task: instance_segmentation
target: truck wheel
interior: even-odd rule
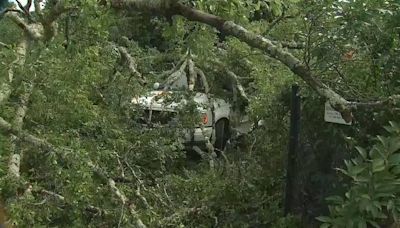
[[[219,120],[215,125],[215,134],[216,140],[214,144],[214,148],[220,151],[223,151],[225,148],[227,141],[228,140],[230,136],[230,132],[229,123],[227,120]]]

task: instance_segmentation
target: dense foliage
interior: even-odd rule
[[[24,32],[7,17],[0,18],[0,41],[7,46],[0,46],[0,84],[9,82],[10,69],[14,70],[11,98],[1,105],[0,116],[13,125],[18,117],[16,111],[27,105],[27,111],[23,118],[23,131],[46,141],[58,149],[42,148],[22,140],[17,140],[4,131],[0,135],[0,192],[10,220],[16,227],[135,227],[141,221],[149,227],[294,227],[318,225],[316,218],[326,227],[361,227],[386,225],[398,222],[398,169],[399,129],[395,123],[386,128],[391,135],[374,139],[376,135],[385,134],[383,126],[399,117],[398,109],[390,105],[376,109],[366,108],[354,111],[355,120],[350,128],[323,122],[324,100],[279,62],[236,38],[229,37],[204,24],[187,20],[183,17],[167,17],[144,12],[114,10],[93,0],[82,1],[64,1],[70,9],[58,17],[57,34],[48,41],[30,41],[23,65],[16,64],[18,45],[24,37]],[[184,4],[234,21],[254,32],[274,40],[299,43],[301,48],[289,49],[292,54],[303,61],[321,80],[350,100],[366,102],[382,99],[399,93],[400,5],[394,1],[365,0],[361,1],[240,0],[183,0]],[[174,129],[163,130],[145,129],[136,123],[137,114],[130,105],[130,99],[151,90],[153,83],[165,80],[167,72],[175,68],[188,50],[192,53],[195,64],[205,72],[212,94],[232,102],[242,115],[248,114],[254,124],[263,119],[263,125],[255,127],[250,133],[233,137],[224,154],[211,163],[207,160],[197,160],[184,150],[179,140],[183,122]],[[301,193],[309,193],[313,199],[297,200],[305,213],[293,210],[293,215],[283,216],[285,169],[288,138],[290,87],[294,83],[300,84],[303,99],[302,156],[299,160],[298,188]],[[250,99],[249,105],[232,95],[232,79],[227,76],[226,69],[235,73]],[[20,179],[8,172],[9,160],[16,151],[21,155]],[[135,61],[138,73],[132,73],[118,48],[123,46]],[[187,105],[183,116],[189,121],[198,120],[193,106]],[[48,1],[42,12],[49,13],[56,1]],[[31,11],[31,20],[40,20],[40,15]],[[350,180],[334,172],[338,167]],[[328,204],[323,198],[329,195],[339,195],[329,198]],[[128,200],[115,193],[121,191]]]
[[[400,147],[399,128],[398,124],[392,122],[386,129],[390,135],[387,137],[379,136],[376,140],[376,144],[369,150],[357,146],[358,156],[350,160],[345,160],[346,169],[339,169],[342,173],[351,178],[352,182],[349,189],[345,194],[345,198],[338,196],[329,197],[328,200],[334,204],[330,207],[331,213],[331,217],[319,217],[318,219],[324,223],[323,227],[328,227],[331,225],[334,227],[366,227],[370,226],[377,227],[381,225],[388,225],[399,220],[400,205],[398,200],[399,194],[398,187],[400,183],[399,180],[400,156],[399,151]]]

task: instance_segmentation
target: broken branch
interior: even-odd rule
[[[195,68],[196,74],[199,75],[202,82],[203,86],[205,90],[205,92],[207,95],[210,91],[209,85],[206,77],[203,71],[200,69],[196,67]]]
[[[137,70],[137,66],[136,62],[132,56],[130,55],[128,51],[125,47],[119,46],[118,49],[119,53],[120,51],[122,65],[124,65],[126,63],[129,70],[132,76],[136,76],[138,77],[140,81],[139,81],[142,85],[146,84],[146,81],[142,74]]]
[[[158,76],[161,78],[165,78],[163,77],[168,76],[172,74],[177,71],[178,71],[178,70],[183,63],[187,60],[187,57],[189,52],[187,51],[178,62],[173,68],[165,72]]]
[[[194,63],[191,57],[188,60],[188,68],[189,74],[188,87],[189,91],[193,91],[195,86],[195,82],[197,77],[197,75],[194,68],[195,68]]]
[[[244,88],[241,83],[240,84],[239,78],[236,74],[228,69],[222,62],[218,61],[214,61],[217,65],[225,71],[230,78],[232,82],[236,88],[240,95],[247,104],[251,103],[250,102],[250,100],[248,97]]]
[[[166,88],[165,89],[172,85],[181,75],[182,77],[182,74],[185,74],[185,69],[188,63],[188,62],[186,59],[182,64],[179,69],[170,75],[167,79],[165,83]]]
[[[44,189],[40,191],[42,193],[50,196],[57,199],[57,200],[64,201],[65,201],[65,200],[64,196],[61,195],[51,191],[45,190]]]

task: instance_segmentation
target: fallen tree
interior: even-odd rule
[[[23,31],[23,37],[16,48],[16,58],[9,67],[8,74],[8,82],[3,82],[0,86],[0,105],[8,100],[13,90],[11,86],[15,77],[15,68],[24,66],[30,49],[37,41],[48,42],[52,40],[57,33],[57,19],[68,9],[64,7],[64,1],[57,1],[55,5],[44,15],[39,5],[40,1],[35,1],[36,7],[35,12],[40,20],[34,22],[29,11],[33,1],[28,1],[24,7],[18,0],[17,2],[19,9],[7,9],[3,12],[4,16],[8,18]],[[25,116],[28,110],[28,105],[31,93],[33,92],[34,86],[34,80],[25,75],[20,77],[24,82],[22,83],[23,91],[20,96],[14,119],[12,123],[13,127],[18,130],[22,130]],[[21,155],[18,150],[18,137],[14,134],[10,134],[10,149],[12,154],[9,159],[9,174],[17,178],[20,178],[20,167]]]
[[[176,15],[181,16],[189,20],[206,24],[215,28],[225,35],[229,35],[237,38],[241,41],[246,43],[250,46],[264,51],[267,55],[279,61],[290,69],[294,74],[298,76],[321,96],[325,97],[332,105],[336,109],[341,112],[346,121],[352,121],[351,110],[360,106],[364,106],[368,103],[350,102],[343,97],[327,85],[320,81],[314,73],[300,60],[291,53],[283,48],[283,45],[278,42],[272,41],[260,35],[254,33],[239,25],[232,21],[226,20],[218,16],[189,7],[176,0],[156,0],[152,1],[144,0],[111,0],[111,5],[114,9],[132,11],[144,11],[159,15],[163,15],[169,17]],[[377,104],[386,104],[390,102],[371,102],[375,108]],[[399,96],[392,96],[389,100],[398,100]]]
[[[9,135],[13,135],[22,141],[30,144],[35,147],[40,148],[42,153],[52,153],[62,157],[66,159],[68,154],[71,150],[70,148],[62,147],[57,147],[45,140],[35,136],[27,132],[20,129],[15,128],[8,122],[1,117],[0,118],[0,131],[4,133]],[[86,163],[92,170],[95,173],[103,179],[108,185],[110,189],[121,202],[124,207],[128,207],[129,211],[135,220],[135,226],[141,228],[145,228],[146,226],[138,216],[133,204],[129,200],[126,196],[116,185],[115,181],[104,171],[100,168],[92,161],[88,160]]]

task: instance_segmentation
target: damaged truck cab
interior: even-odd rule
[[[154,90],[143,96],[131,99],[132,105],[140,106],[144,114],[139,118],[144,127],[176,127],[179,120],[178,113],[184,105],[185,105],[189,102],[193,102],[196,104],[197,110],[201,118],[198,122],[184,129],[184,135],[183,142],[185,146],[190,147],[195,146],[204,147],[208,141],[212,143],[217,150],[224,150],[226,143],[230,136],[230,125],[231,105],[223,99],[213,98],[204,93],[196,92],[189,98],[179,97],[179,91]],[[168,99],[171,97],[176,97],[173,99]]]

